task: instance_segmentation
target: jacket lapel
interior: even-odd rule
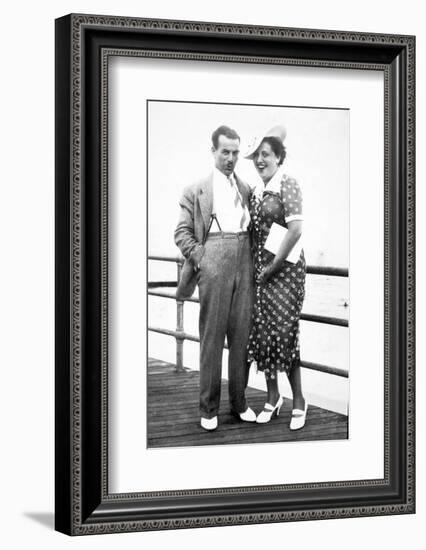
[[[200,208],[206,232],[209,224],[213,208],[213,175],[210,175],[205,181],[200,184],[198,197],[199,199]]]
[[[249,190],[248,186],[243,183],[238,176],[234,173],[235,181],[243,201],[243,205],[248,207],[249,205]]]

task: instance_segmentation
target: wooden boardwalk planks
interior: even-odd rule
[[[298,431],[290,431],[289,427],[292,405],[291,400],[285,400],[279,417],[273,419],[270,423],[262,425],[243,422],[229,413],[227,381],[223,379],[219,417],[219,425],[216,431],[207,432],[200,427],[200,423],[198,403],[199,399],[199,371],[186,370],[177,374],[173,364],[149,358],[147,383],[148,395],[148,448],[235,444],[264,443],[291,441],[300,441],[346,439],[348,435],[348,420],[346,416],[312,406],[310,406],[305,427]],[[252,388],[247,388],[246,396],[251,407],[258,413],[263,407],[265,398],[265,392]]]

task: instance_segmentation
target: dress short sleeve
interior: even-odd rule
[[[293,178],[285,176],[281,183],[281,197],[284,204],[285,223],[293,221],[299,221],[303,220],[302,195],[300,188],[296,180]]]

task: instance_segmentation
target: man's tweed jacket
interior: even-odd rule
[[[176,244],[185,258],[180,280],[178,284],[176,295],[177,299],[184,300],[191,297],[195,289],[197,280],[196,273],[199,264],[204,253],[204,244],[213,211],[213,174],[185,188],[179,203],[181,208],[179,220],[174,235]],[[249,206],[250,187],[234,173],[235,180],[243,201],[243,205]]]

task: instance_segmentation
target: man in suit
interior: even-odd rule
[[[183,300],[191,296],[197,283],[199,290],[200,311],[199,322],[200,344],[200,403],[201,425],[205,430],[214,430],[218,424],[217,417],[220,399],[222,359],[225,335],[229,346],[228,387],[231,411],[244,421],[256,421],[256,414],[247,404],[245,396],[249,370],[246,360],[246,348],[250,330],[253,299],[253,269],[248,230],[250,219],[248,208],[249,187],[233,172],[238,159],[240,140],[238,133],[226,126],[221,126],[212,133],[213,172],[206,178],[185,188],[180,201],[180,217],[175,232],[175,241],[185,258],[182,274],[177,291],[177,298]]]

